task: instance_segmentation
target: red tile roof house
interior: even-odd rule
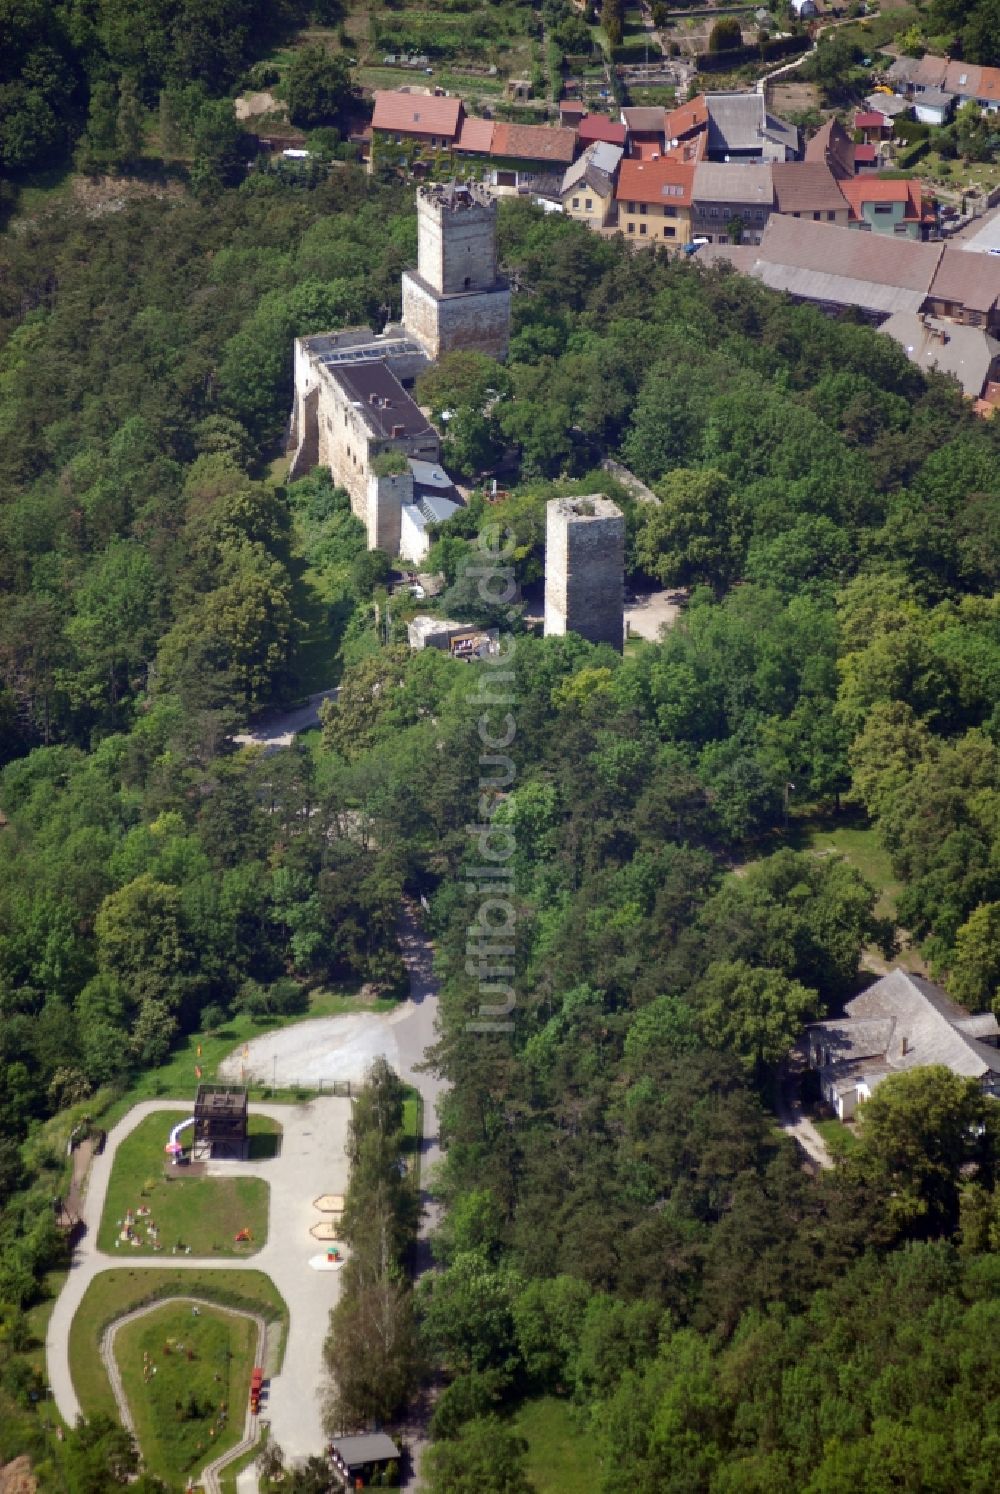
[[[581,147],[585,148],[594,143],[603,142],[625,148],[627,137],[627,131],[624,124],[613,121],[608,117],[600,114],[586,114],[579,121],[577,128],[577,136]]]
[[[567,166],[573,162],[577,152],[577,136],[575,131],[559,127],[515,124],[497,120],[494,124],[490,156],[492,182],[496,187],[516,189],[536,182],[539,178],[556,174],[561,179]]]
[[[850,207],[849,227],[858,229],[914,239],[925,239],[929,228],[937,221],[933,212],[924,202],[922,184],[915,180],[893,180],[862,176],[849,180],[839,180],[839,187]]]
[[[678,249],[689,241],[692,196],[695,168],[667,157],[654,160],[625,159],[621,164],[615,194],[618,209],[620,230],[634,242],[659,243]]]
[[[665,112],[662,106],[634,106],[621,109],[621,117],[627,131],[627,156],[642,159],[649,159],[663,154],[665,149],[664,127],[665,123]]]
[[[664,130],[668,146],[691,138],[708,130],[709,117],[708,108],[704,95],[699,94],[684,104],[668,112],[665,117]]]
[[[462,99],[455,97],[397,91],[377,91],[374,96],[375,104],[372,122],[372,139],[371,156],[373,166],[380,161],[407,166],[415,153],[425,157],[440,151],[450,151],[458,139],[464,115]]]
[[[861,132],[865,144],[874,144],[891,136],[891,121],[882,113],[875,111],[858,111],[855,116],[854,127]]]
[[[835,118],[830,118],[806,143],[803,159],[808,163],[825,163],[838,179],[853,177],[856,171],[855,154],[857,148],[849,135]]]

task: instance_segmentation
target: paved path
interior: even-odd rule
[[[143,1305],[115,1320],[103,1334],[100,1345],[100,1355],[115,1397],[122,1425],[135,1436],[136,1429],[115,1353],[115,1344],[119,1331],[127,1325],[165,1307],[163,1300]],[[258,1417],[250,1408],[248,1399],[243,1434],[239,1441],[203,1468],[199,1481],[209,1494],[219,1494],[218,1473],[231,1462],[236,1460],[256,1442],[258,1434]],[[183,1302],[229,1316],[249,1318],[257,1327],[255,1363],[263,1366],[266,1340],[266,1322],[259,1314],[214,1303],[207,1298],[183,1295],[170,1298],[171,1304]]]
[[[799,1099],[791,1099],[783,1087],[780,1092],[776,1109],[778,1122],[782,1130],[794,1140],[809,1159],[822,1169],[828,1170],[834,1167],[834,1161],[821,1135],[812,1122],[804,1113]]]
[[[322,1250],[308,1229],[321,1218],[311,1200],[325,1192],[344,1193],[348,1171],[344,1145],[351,1101],[324,1096],[302,1106],[252,1105],[251,1113],[269,1116],[283,1125],[281,1155],[261,1162],[211,1162],[209,1174],[259,1176],[270,1184],[269,1233],[265,1246],[252,1257],[229,1259],[105,1253],[97,1249],[96,1238],[115,1154],[123,1139],[149,1114],[178,1109],[177,1100],[145,1101],[134,1107],[110,1133],[104,1153],[95,1158],[82,1214],[88,1229],[73,1254],[70,1272],[50,1318],[46,1341],[49,1382],[60,1413],[71,1424],[81,1412],[69,1370],[69,1327],[89,1284],[103,1269],[116,1268],[210,1270],[258,1270],[270,1275],[289,1309],[289,1331],[282,1371],[271,1381],[269,1409],[272,1434],[290,1460],[316,1453],[324,1444],[318,1391],[323,1379],[322,1351],[330,1311],[339,1295],[339,1272],[314,1271],[307,1262]]]
[[[319,708],[327,700],[337,700],[339,693],[339,686],[319,692],[309,697],[305,704],[283,713],[270,714],[260,719],[244,732],[234,736],[233,741],[242,746],[254,745],[263,747],[270,752],[289,746],[296,735],[306,730],[317,727],[320,723]]]

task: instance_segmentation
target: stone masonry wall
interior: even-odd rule
[[[594,643],[607,643],[620,650],[624,640],[624,560],[625,520],[618,506],[599,494],[586,497],[556,499],[547,504],[545,572],[545,616],[544,631],[547,636],[574,632]]]
[[[437,297],[420,278],[406,271],[403,276],[403,317],[407,330],[420,341],[433,361],[455,349],[468,349],[482,352],[500,360],[506,358],[508,350],[510,313],[510,291],[505,286],[448,297]]]
[[[392,474],[381,477],[371,474],[368,480],[366,523],[369,549],[381,549],[392,557],[400,553],[401,512],[403,503],[411,503],[413,499],[413,478],[410,472],[402,474]]]
[[[485,195],[472,195],[467,191],[451,194],[449,189],[425,188],[418,191],[418,272],[431,288],[442,294],[453,294],[492,287],[496,280],[496,205]]]

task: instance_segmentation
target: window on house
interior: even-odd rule
[[[677,214],[677,209],[671,205],[666,205],[662,207],[663,216],[672,218],[676,218]]]
[[[627,234],[634,234],[635,230],[635,224],[632,222],[627,222]]]
[[[587,198],[585,202],[585,207],[587,211],[591,211],[593,206],[592,198]]]
[[[572,200],[572,205],[573,209],[578,209],[580,205],[580,201],[579,197],[574,197]]]
[[[814,221],[820,221],[821,215],[819,211],[814,211],[812,216]]]
[[[648,210],[647,204],[643,203],[639,205],[639,211],[640,215],[645,216]]]
[[[835,211],[828,211],[826,215],[827,221],[831,222],[835,221],[836,215]]]
[[[639,229],[640,236],[645,236],[647,233],[647,223],[641,223]]]
[[[874,214],[880,216],[892,215],[894,205],[891,203],[885,203],[877,202],[872,205]]]
[[[676,229],[670,226],[666,226],[663,231],[664,237],[667,238],[672,238],[676,237]]]

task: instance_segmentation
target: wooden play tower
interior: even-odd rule
[[[248,1101],[246,1088],[242,1086],[218,1084],[200,1084],[197,1091],[194,1114],[194,1137],[192,1160],[246,1160],[248,1153]]]

